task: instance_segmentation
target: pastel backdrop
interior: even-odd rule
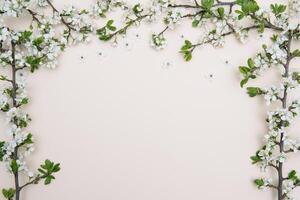
[[[119,40],[118,47],[114,49],[111,44],[104,44],[93,37],[90,43],[70,48],[59,58],[59,67],[54,70],[41,70],[29,79],[28,92],[32,100],[27,108],[33,119],[30,129],[35,134],[36,150],[28,162],[35,169],[46,157],[61,163],[62,169],[54,183],[49,186],[32,186],[23,193],[23,200],[58,200],[68,199],[77,200],[86,199],[109,200],[195,200],[203,199],[212,200],[226,199],[261,200],[274,199],[272,191],[257,191],[251,180],[263,175],[256,166],[252,166],[249,158],[261,144],[266,128],[264,121],[267,108],[262,100],[249,98],[239,84],[238,66],[244,64],[247,58],[255,54],[265,39],[252,34],[246,44],[242,45],[233,38],[228,38],[225,47],[221,49],[214,49],[208,45],[197,50],[192,61],[187,64],[177,52],[185,38],[197,40],[201,35],[198,29],[193,30],[190,24],[185,24],[169,33],[168,48],[160,53],[149,47],[149,37],[153,31],[158,32],[161,28],[160,24],[152,25],[143,24],[139,28],[130,30],[127,37]],[[62,0],[53,2],[60,7],[72,4],[81,7],[88,7],[93,1]],[[8,187],[14,183],[1,165],[0,180],[0,187]],[[278,81],[279,73],[275,70],[268,72],[265,80],[256,82],[264,85]],[[292,155],[284,170],[289,170],[289,166],[300,170],[300,156]],[[300,136],[300,119],[292,129],[294,134]],[[0,119],[0,131],[4,133],[5,127],[4,115]],[[286,1],[267,1],[259,0],[263,4]],[[300,198],[300,190],[293,196]],[[300,66],[300,61],[292,66]],[[113,16],[119,16],[117,11]],[[6,137],[2,133],[0,138]]]

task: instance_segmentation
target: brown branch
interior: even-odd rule
[[[38,14],[37,13],[32,11],[33,10],[27,9],[28,13],[29,12],[33,19],[35,21],[39,24],[41,24],[41,22],[38,18],[37,16]]]
[[[52,9],[54,13],[55,13],[55,12],[60,14],[61,21],[67,28],[68,30],[67,41],[71,35],[72,30],[73,31],[77,31],[76,30],[75,28],[71,26],[71,24],[65,21],[64,16],[62,16],[58,10],[58,8],[57,10],[53,4],[52,4],[50,0],[46,0],[46,1],[48,4]]]
[[[33,184],[37,184],[41,179],[46,178],[46,175],[41,176],[39,175],[37,176],[32,180],[21,186],[20,185],[19,191],[20,191],[26,187]]]
[[[284,182],[283,173],[283,163],[280,163],[279,161],[278,172],[278,200],[282,200],[285,198],[283,194],[283,180]],[[288,77],[289,72],[289,68],[291,60],[290,52],[291,50],[291,46],[293,35],[291,31],[289,31],[288,41],[287,48],[287,60],[285,65],[284,63],[284,65],[285,70],[284,77]],[[279,149],[280,153],[283,153],[284,151],[284,133],[281,133],[279,145]],[[287,96],[288,98],[287,89],[286,87],[284,90],[284,95],[282,101],[282,108],[287,108]],[[283,126],[283,122],[281,122],[281,126]]]
[[[11,66],[12,70],[12,87],[13,85],[12,93],[13,107],[16,107],[17,105],[16,98],[17,92],[18,86],[17,88],[16,77],[16,60],[15,56],[16,52],[16,44],[13,40],[11,43],[12,53],[12,62]],[[16,192],[15,197],[16,200],[20,200],[19,182],[19,172],[17,171],[15,172],[13,172],[14,177],[15,187]],[[15,147],[13,155],[13,159],[16,160],[18,159],[18,147]],[[15,137],[14,135],[13,137]],[[15,123],[16,125],[16,122]]]
[[[196,2],[198,1],[195,1],[195,5],[185,4],[172,4],[168,5],[168,7],[173,8],[181,8],[196,9],[202,8],[203,7]],[[212,6],[214,7],[225,6],[229,6],[231,9],[235,4],[236,6],[236,2],[227,2],[217,1],[217,3]]]
[[[206,40],[206,41],[194,44],[193,45],[191,51],[193,51],[196,47],[206,44],[210,43],[216,40],[214,39],[209,39],[211,40]],[[253,26],[246,27],[241,30],[244,31],[248,31],[256,29],[260,28],[259,27],[259,25],[251,25]],[[223,37],[231,35],[235,33],[235,30],[234,29],[221,35],[219,36],[222,37]],[[267,25],[266,24],[265,28],[273,29],[274,31],[274,28],[274,27]],[[275,29],[275,30],[279,30],[277,29]]]
[[[121,33],[123,33],[127,31],[129,27],[130,27],[137,22],[139,22],[146,18],[147,17],[151,15],[148,14],[143,15],[139,16],[133,20],[130,21],[123,27],[111,34],[110,33],[110,38],[112,38]]]

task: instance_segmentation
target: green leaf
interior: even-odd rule
[[[297,49],[293,51],[291,55],[293,56],[291,57],[300,57],[300,50],[298,49]]]
[[[243,12],[239,10],[235,10],[235,13],[239,14],[238,15],[238,19],[240,20],[244,18],[245,16],[244,12]]]
[[[19,165],[18,165],[16,160],[14,158],[11,162],[10,166],[12,171],[14,174],[18,172],[19,168]]]
[[[2,189],[2,193],[5,198],[9,200],[10,200],[14,197],[15,193],[15,190],[12,188],[8,189]]]
[[[4,158],[5,152],[3,150],[3,148],[5,144],[5,142],[1,141],[0,144],[0,160],[2,163],[3,160],[3,156]]]
[[[24,43],[28,41],[30,41],[30,36],[31,38],[32,32],[30,31],[24,31],[20,33],[21,35],[19,37],[19,41],[20,43]]]
[[[24,140],[23,144],[32,144],[33,142],[33,136],[30,132],[27,136],[28,137]]]
[[[51,177],[46,177],[45,181],[44,182],[45,186],[46,185],[50,184],[52,180]]]
[[[224,18],[224,14],[225,12],[223,7],[219,7],[217,10],[218,13],[220,18],[223,19]]]
[[[41,174],[40,176],[43,180],[44,178],[44,184],[47,185],[51,183],[55,178],[53,175],[53,174],[58,172],[59,170],[60,172],[60,164],[58,163],[55,164],[55,163],[47,159],[47,160],[44,161],[44,165],[43,163],[38,170]]]
[[[192,58],[192,53],[190,52],[188,52],[184,54],[184,57],[185,61],[190,61]]]
[[[23,98],[20,103],[21,105],[25,105],[28,104],[29,100],[28,98]]]
[[[44,37],[42,36],[40,37],[39,37],[34,40],[33,41],[33,45],[34,45],[39,48],[40,46],[44,41]]]
[[[111,26],[114,22],[114,20],[110,19],[112,20],[108,20],[106,24],[107,26]]]
[[[46,171],[40,168],[38,170],[42,175],[46,175],[48,173]]]
[[[55,173],[59,171],[60,171],[60,164],[58,163],[59,164],[55,164],[53,167],[52,172]]]
[[[32,73],[36,71],[34,70],[37,70],[42,60],[42,58],[37,57],[33,56],[30,56],[26,57],[26,64],[27,62],[30,66],[30,69]]]
[[[245,66],[240,66],[239,69],[240,73],[245,76],[250,72],[250,68],[249,68]]]
[[[139,3],[135,5],[134,5],[132,10],[134,10],[132,11],[136,14],[140,14],[139,13],[143,12],[143,9],[140,10],[141,6],[141,4]]]
[[[254,182],[256,185],[257,186],[259,187],[257,188],[262,188],[260,187],[264,186],[264,180],[262,179],[255,179]]]
[[[252,58],[249,58],[247,61],[247,63],[250,69],[251,69],[255,68],[255,64]]]
[[[203,8],[209,10],[214,4],[214,0],[201,0],[201,4]]]
[[[192,48],[192,44],[189,40],[185,40],[184,43],[184,44],[181,49],[182,51],[187,50],[191,48]]]
[[[181,53],[182,53],[184,57],[185,61],[190,61],[192,58],[192,51],[193,45],[189,40],[185,40],[184,44],[181,48],[180,54]]]
[[[260,23],[259,26],[258,31],[259,33],[263,33],[265,29],[265,23]]]
[[[255,164],[263,160],[257,155],[253,156],[251,156],[250,159],[252,160],[252,164]]]
[[[300,83],[300,72],[293,72],[292,75],[292,79],[298,81],[296,82]]]
[[[107,28],[111,31],[116,31],[117,28],[114,26],[113,27],[114,20],[109,20],[106,25]]]
[[[280,4],[272,4],[270,5],[272,13],[276,16],[276,17],[285,12],[286,8],[287,8],[287,6]]]
[[[263,94],[263,92],[260,88],[256,87],[247,87],[247,92],[250,97],[255,97],[255,96]]]
[[[107,31],[106,27],[101,28],[96,30],[96,34],[97,34],[99,39],[102,41],[107,41],[111,39],[112,37],[112,35],[107,33]]]
[[[242,80],[241,80],[240,85],[243,89],[243,86],[247,83],[249,79],[247,78],[246,78]]]
[[[295,170],[291,170],[293,171],[289,172],[288,177],[288,179],[293,179],[296,175],[296,171]]]
[[[254,13],[259,10],[259,7],[256,1],[254,0],[237,0],[236,3],[241,6],[241,10],[243,11],[244,15],[247,15],[251,13]]]
[[[200,22],[200,20],[193,20],[192,23],[192,27],[198,27],[198,26]]]

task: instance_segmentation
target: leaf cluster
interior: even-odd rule
[[[254,62],[252,58],[249,58],[247,62],[247,66],[240,66],[239,69],[240,72],[243,77],[243,78],[240,83],[240,86],[243,87],[249,80],[250,79],[255,79],[256,77],[256,75],[254,75],[254,72],[256,69]]]
[[[114,21],[115,20],[109,20],[104,27],[101,28],[96,30],[96,33],[99,39],[103,41],[108,41],[114,36],[109,32],[113,31],[115,31],[118,29],[113,25]]]
[[[49,184],[55,179],[54,174],[60,171],[60,165],[59,163],[55,163],[47,159],[47,160],[44,161],[44,165],[43,163],[38,170],[41,174],[40,175],[41,179],[44,179],[44,184],[47,185]]]

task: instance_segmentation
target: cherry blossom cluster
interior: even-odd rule
[[[162,19],[165,26],[161,32],[152,34],[151,41],[151,46],[158,50],[164,49],[167,45],[167,39],[165,36],[166,30],[172,30],[184,22],[184,20],[190,20],[193,28],[204,29],[205,34],[201,34],[202,36],[197,43],[185,46],[182,52],[187,60],[191,59],[192,53],[197,46],[209,43],[216,47],[221,47],[225,44],[224,36],[234,34],[240,42],[245,43],[248,36],[248,32],[253,29],[260,29],[262,32],[264,28],[272,28],[281,29],[287,22],[285,21],[282,26],[276,26],[271,23],[270,12],[266,10],[259,9],[257,4],[249,4],[255,11],[251,13],[253,24],[246,26],[244,21],[248,21],[246,16],[250,15],[248,7],[245,12],[241,10],[234,10],[239,12],[233,12],[235,6],[243,6],[245,1],[240,1],[226,2],[205,0],[201,1],[193,1],[194,3],[189,4],[179,3],[168,0],[153,0],[149,7],[138,4],[131,6],[127,11],[125,21],[123,27],[110,29],[105,27],[111,31],[101,31],[105,29],[98,29],[98,34],[100,39],[105,41],[113,39],[115,41],[119,35],[125,34],[127,30],[130,26],[137,25],[143,21],[150,22],[157,21],[157,19]],[[281,18],[282,14],[277,17]],[[274,20],[277,22],[280,20]]]
[[[100,18],[113,9],[118,7],[125,9],[125,2],[114,0],[106,0],[98,1],[89,9],[79,9],[71,6],[58,10],[51,0],[4,0],[0,2],[0,15],[1,19],[17,18],[25,18],[32,19],[30,26],[19,29],[15,29],[7,24],[5,20],[0,21],[0,65],[3,69],[0,75],[1,86],[0,89],[0,110],[5,114],[7,123],[5,133],[7,138],[11,138],[10,140],[0,141],[0,160],[5,166],[7,171],[13,175],[15,184],[14,188],[3,189],[2,193],[5,199],[10,200],[20,200],[21,192],[25,187],[43,181],[46,185],[51,183],[55,175],[60,169],[60,164],[47,159],[37,170],[33,170],[26,164],[26,159],[34,150],[34,141],[33,134],[27,129],[31,120],[30,115],[24,111],[23,107],[29,103],[30,99],[26,89],[28,76],[43,67],[51,69],[56,68],[58,58],[68,45],[75,44],[88,41],[91,34],[95,33],[95,25],[92,24],[94,19]],[[28,178],[20,178],[24,176]]]
[[[293,124],[294,119],[299,116],[300,108],[299,100],[294,100],[289,97],[293,90],[299,87],[300,81],[299,76],[299,72],[291,66],[291,61],[296,58],[300,57],[300,53],[299,49],[293,49],[292,44],[299,39],[300,29],[300,24],[292,23],[295,10],[291,0],[289,6],[274,4],[270,6],[271,12],[265,20],[275,18],[270,23],[275,26],[273,29],[275,33],[270,37],[271,44],[262,44],[262,51],[256,54],[253,58],[249,58],[246,66],[241,66],[239,68],[243,78],[241,82],[242,87],[247,84],[249,80],[261,77],[270,68],[277,68],[281,76],[281,81],[277,86],[273,85],[268,88],[256,87],[246,87],[250,97],[263,96],[267,105],[273,104],[277,106],[280,101],[280,106],[268,112],[267,119],[268,132],[264,137],[265,141],[263,146],[251,158],[253,164],[258,164],[264,172],[270,168],[277,172],[277,181],[272,182],[270,178],[264,178],[256,179],[255,183],[260,189],[267,188],[271,188],[277,191],[277,196],[278,200],[293,200],[292,192],[296,187],[300,186],[300,182],[296,170],[291,170],[286,176],[283,171],[283,165],[288,161],[290,154],[300,150],[300,140],[292,137],[289,133],[289,129]]]
[[[287,5],[277,4],[272,4],[268,7],[260,7],[255,0],[237,0],[231,1],[209,0],[176,1],[166,0],[152,0],[147,6],[140,3],[131,5],[121,0],[97,0],[88,9],[81,9],[71,6],[60,9],[56,8],[53,0],[1,0],[0,5],[0,18],[28,18],[33,19],[31,25],[20,30],[16,30],[6,24],[4,20],[0,22],[0,65],[4,70],[0,77],[2,84],[0,88],[0,108],[7,118],[7,134],[12,140],[0,141],[0,159],[14,178],[15,188],[2,189],[2,193],[7,200],[20,200],[21,190],[32,184],[36,184],[43,180],[45,184],[49,184],[55,178],[54,174],[60,170],[60,165],[49,160],[45,160],[38,170],[31,170],[26,163],[26,158],[34,149],[33,134],[27,129],[32,118],[22,109],[30,100],[26,88],[26,79],[30,74],[43,67],[54,69],[58,64],[57,60],[61,53],[70,45],[90,41],[90,35],[95,34],[101,41],[111,41],[116,45],[119,36],[124,36],[130,27],[137,26],[144,21],[150,23],[162,21],[164,26],[162,30],[151,35],[150,44],[154,49],[161,50],[167,47],[167,31],[174,30],[186,21],[190,22],[192,28],[199,30],[199,39],[195,42],[186,39],[180,51],[186,61],[190,61],[196,48],[209,44],[215,47],[224,47],[226,36],[234,35],[241,43],[246,43],[250,31],[254,31],[261,36],[267,28],[274,33],[269,43],[262,45],[262,50],[248,60],[247,65],[239,68],[242,78],[240,85],[244,87],[251,80],[262,76],[268,69],[276,67],[281,74],[281,82],[266,88],[258,87],[247,87],[249,97],[262,96],[268,105],[281,102],[281,106],[268,112],[267,123],[268,131],[264,138],[264,144],[251,159],[254,164],[258,164],[264,172],[270,168],[277,170],[278,176],[273,184],[272,178],[259,178],[254,181],[259,189],[270,188],[276,190],[278,195],[278,200],[293,200],[291,193],[300,183],[296,170],[291,170],[287,175],[283,174],[283,164],[288,161],[289,154],[300,150],[299,140],[295,139],[288,134],[289,128],[293,123],[294,119],[299,115],[300,101],[295,100],[289,101],[288,95],[294,91],[300,85],[300,72],[290,69],[290,61],[300,56],[300,50],[292,50],[292,43],[300,39],[300,26],[299,22],[300,4],[298,0],[288,0]],[[120,27],[116,26],[113,19],[106,19],[108,13],[118,8],[126,13]],[[22,183],[18,177],[24,173],[27,177],[27,182]],[[99,19],[105,19],[101,26],[97,25]]]
[[[242,76],[241,87],[243,87],[251,80],[260,77],[269,69],[275,67],[278,69],[282,77],[280,83],[266,88],[258,87],[247,87],[249,97],[262,96],[268,105],[275,104],[281,101],[281,106],[276,109],[269,111],[267,115],[267,122],[268,132],[264,137],[265,144],[251,158],[253,164],[258,164],[263,172],[270,168],[275,169],[278,175],[273,183],[272,178],[259,178],[254,181],[258,189],[269,188],[276,190],[278,200],[288,200],[292,199],[292,191],[298,186],[300,186],[300,180],[295,170],[292,170],[285,176],[283,172],[283,166],[288,160],[290,153],[300,151],[300,142],[288,134],[289,128],[293,123],[294,119],[299,115],[300,105],[299,101],[295,100],[289,102],[288,96],[295,88],[299,87],[300,80],[298,71],[294,70],[290,70],[290,63],[293,58],[300,57],[300,50],[292,50],[291,44],[300,39],[300,35],[299,12],[299,1],[289,0],[286,5],[280,4],[272,4],[268,7],[260,7],[255,0],[238,0],[229,2],[227,1],[212,0],[190,1],[190,3],[180,3],[167,0],[163,1],[155,0],[147,7],[140,4],[135,5],[128,9],[128,14],[124,25],[119,28],[113,25],[114,20],[110,20],[106,27],[110,31],[105,33],[100,30],[98,33],[100,40],[106,41],[111,40],[116,41],[118,36],[125,34],[128,28],[133,25],[137,25],[143,21],[152,22],[162,18],[165,27],[160,32],[152,34],[151,39],[151,46],[158,50],[164,49],[167,45],[166,32],[175,28],[181,24],[186,20],[191,20],[191,27],[201,30],[200,39],[194,43],[188,40],[184,42],[181,51],[186,61],[191,60],[195,49],[206,44],[210,44],[215,47],[220,47],[224,46],[226,37],[232,35],[236,37],[240,42],[244,44],[250,36],[249,31],[255,31],[258,35],[263,35],[266,29],[274,32],[268,43],[262,45],[262,50],[252,57],[248,59],[247,66],[241,66],[239,69]]]
[[[292,137],[288,134],[289,127],[293,124],[294,119],[299,115],[300,105],[299,101],[295,100],[291,102],[288,101],[288,96],[295,88],[299,87],[300,79],[298,71],[293,71],[289,69],[291,60],[300,56],[300,50],[292,50],[291,44],[295,41],[300,39],[300,33],[299,14],[300,10],[299,1],[289,0],[286,5],[280,4],[272,4],[268,7],[260,7],[255,0],[240,0],[232,1],[208,0],[190,1],[190,3],[180,3],[167,0],[153,0],[150,6],[144,6],[137,4],[128,9],[126,19],[123,26],[119,28],[113,25],[114,21],[110,19],[105,28],[97,31],[99,39],[106,41],[111,40],[116,41],[119,35],[124,35],[130,26],[139,25],[142,21],[153,22],[161,18],[165,26],[160,32],[151,34],[151,46],[158,50],[164,49],[167,45],[166,31],[174,29],[186,20],[191,20],[191,27],[201,30],[201,36],[198,41],[194,43],[186,39],[181,49],[185,60],[190,61],[196,48],[206,44],[210,44],[215,47],[220,47],[224,46],[226,37],[232,35],[236,37],[242,44],[246,43],[250,31],[255,31],[262,36],[267,28],[274,33],[270,40],[272,44],[267,43],[262,45],[262,50],[252,57],[248,59],[247,66],[241,66],[239,69],[242,75],[241,87],[244,87],[250,80],[258,78],[269,69],[275,67],[278,69],[282,77],[280,83],[266,88],[256,87],[248,87],[247,90],[250,97],[263,96],[267,105],[274,104],[280,102],[282,105],[276,109],[269,112],[267,117],[268,131],[264,138],[264,144],[251,159],[254,164],[259,164],[263,172],[270,168],[275,169],[278,175],[274,184],[271,178],[261,178],[254,181],[256,185],[259,189],[268,188],[277,190],[277,200],[289,200],[293,199],[291,195],[293,189],[300,185],[300,181],[295,170],[291,170],[286,176],[283,173],[283,164],[288,161],[289,153],[300,151],[300,144],[299,140]],[[110,31],[101,31],[105,29]]]

